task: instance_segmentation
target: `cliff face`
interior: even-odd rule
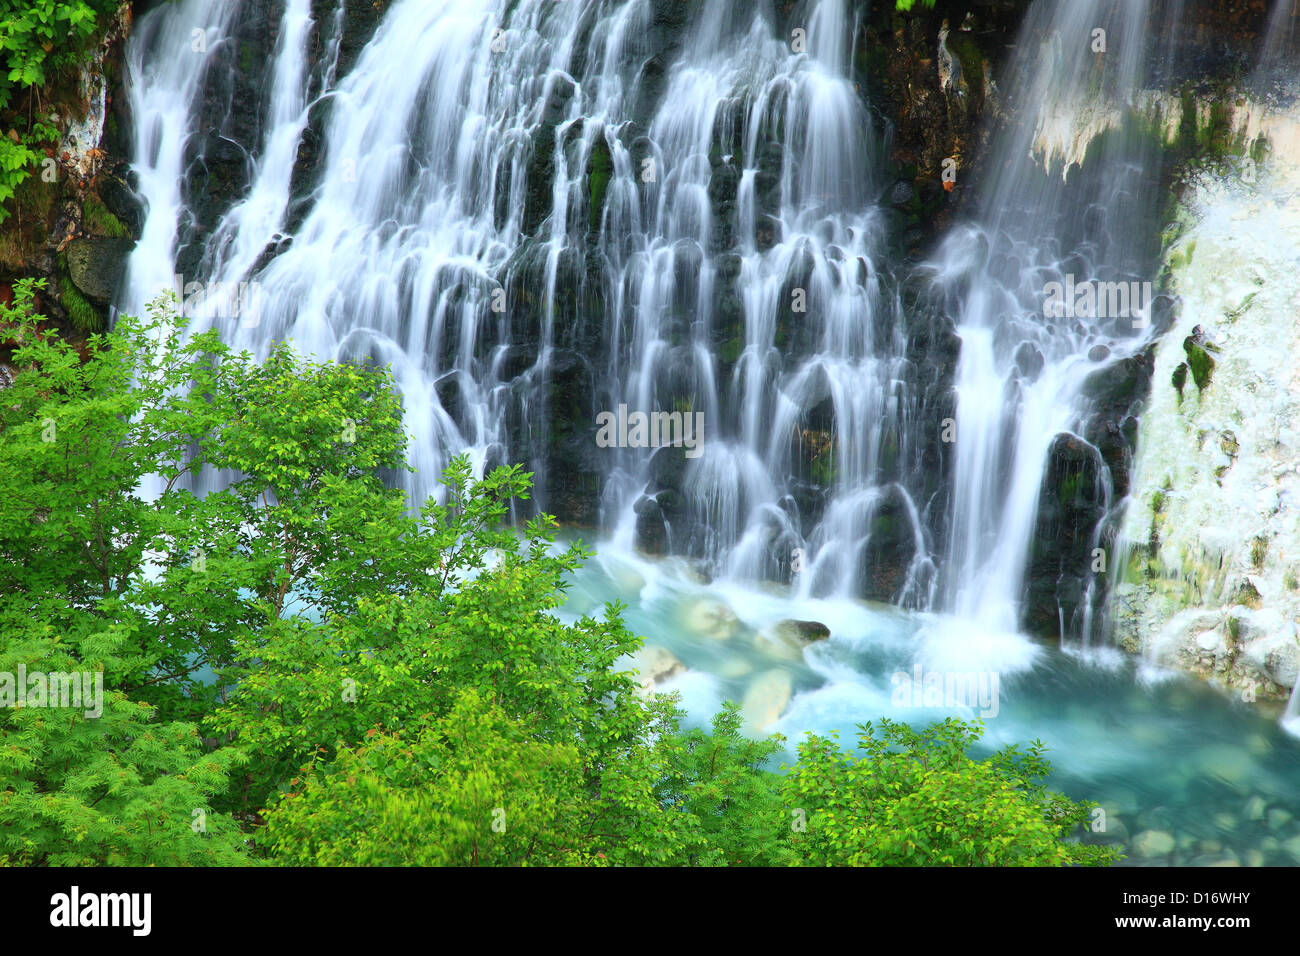
[[[75,75],[56,78],[38,96],[48,122],[62,132],[59,144],[46,152],[48,161],[20,186],[7,219],[0,227],[0,295],[8,297],[13,282],[26,277],[47,281],[37,306],[66,337],[76,340],[105,328],[129,254],[140,237],[145,215],[130,162],[135,131],[127,105],[125,43],[137,19],[160,4],[158,0],[123,3],[116,18],[105,24],[90,58]],[[191,145],[190,166],[182,191],[193,217],[180,241],[177,268],[184,274],[197,270],[194,243],[239,196],[247,184],[248,157],[230,146],[261,121],[262,79],[258,65],[267,63],[276,44],[279,19],[270,0],[243,2],[232,40],[222,51],[230,82],[212,85],[203,135]],[[318,0],[313,11],[317,25],[314,47],[339,41],[339,70],[350,68],[387,7],[385,0],[346,0],[338,17],[332,0]],[[319,122],[299,146],[301,180],[306,180],[319,151]],[[166,55],[186,55],[184,48]]]
[[[43,278],[47,285],[38,302],[41,309],[66,336],[77,338],[102,329],[126,259],[143,223],[143,212],[129,184],[130,176],[121,134],[127,120],[121,109],[121,52],[132,21],[130,6],[124,6],[105,27],[87,62],[75,75],[59,77],[34,96],[31,109],[39,102],[44,121],[61,132],[59,143],[44,150],[45,156],[17,190],[6,221],[0,227],[0,293],[8,297],[11,283],[22,278]]]
[[[1182,300],[1181,316],[1156,348],[1153,392],[1138,437],[1137,480],[1123,529],[1132,549],[1124,581],[1117,585],[1118,637],[1124,647],[1238,690],[1247,698],[1286,696],[1296,684],[1300,662],[1296,623],[1300,610],[1300,328],[1295,321],[1300,308],[1300,172],[1292,160],[1300,146],[1300,112],[1276,112],[1248,101],[1234,110],[1230,123],[1252,142],[1262,143],[1261,160],[1203,172],[1193,181],[1180,211],[1180,235],[1168,251],[1172,288]]]

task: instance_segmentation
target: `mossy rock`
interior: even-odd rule
[[[1171,377],[1171,384],[1176,390],[1181,401],[1186,383],[1189,369],[1187,363],[1183,362],[1178,365],[1174,370]]]
[[[608,146],[603,137],[597,138],[592,147],[588,161],[587,168],[589,195],[589,230],[594,233],[599,231],[609,183],[613,170],[613,163]]]
[[[127,238],[91,237],[76,239],[68,245],[66,255],[67,274],[78,290],[87,300],[101,307],[108,306],[116,292],[126,267],[127,260],[135,244]]]
[[[1189,336],[1184,341],[1184,349],[1188,357],[1186,364],[1199,391],[1203,391],[1209,385],[1217,363],[1204,346],[1196,341],[1195,336]]]
[[[125,239],[131,238],[131,231],[126,224],[113,214],[99,198],[93,194],[88,195],[83,203],[82,220],[84,229],[92,236]]]
[[[85,335],[101,331],[106,327],[107,319],[105,312],[87,300],[64,271],[58,278],[59,301],[74,328]]]

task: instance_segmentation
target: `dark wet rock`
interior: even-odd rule
[[[655,556],[661,556],[669,553],[669,536],[666,518],[658,501],[654,498],[643,496],[633,505],[636,516],[636,539],[638,546],[644,553]]]
[[[604,465],[600,449],[596,446],[594,376],[590,363],[582,356],[566,350],[556,350],[544,369],[547,430],[542,448],[535,449],[547,466],[542,470],[545,480],[543,489],[547,509],[564,524],[582,528],[595,528],[599,522],[599,504],[603,485]]]
[[[542,122],[553,125],[563,119],[566,115],[573,97],[577,89],[577,85],[572,78],[562,73],[555,73],[548,79],[548,93],[543,107]]]
[[[1049,452],[1048,465],[1039,500],[1039,511],[1028,564],[1025,624],[1032,632],[1048,635],[1059,635],[1061,610],[1069,620],[1077,610],[1092,577],[1094,535],[1109,504],[1108,471],[1100,450],[1078,436],[1063,433],[1055,437]]]
[[[891,205],[901,211],[915,212],[919,208],[919,198],[914,184],[907,181],[897,181],[890,190],[888,200]]]
[[[806,645],[827,639],[831,633],[829,627],[819,622],[790,619],[785,619],[775,624],[775,631],[779,636],[787,637],[801,645]]]
[[[1036,379],[1044,367],[1044,359],[1039,349],[1031,343],[1023,342],[1017,349],[1015,355],[1016,365],[1024,376],[1031,380]]]
[[[902,490],[892,488],[871,519],[862,564],[860,585],[862,596],[872,600],[893,601],[899,597],[907,581],[909,569],[916,555],[916,538],[909,511]]]
[[[340,77],[348,74],[372,37],[391,4],[391,0],[344,0],[344,10],[340,40],[337,72]],[[313,18],[318,25],[332,23],[336,3],[332,0],[313,0],[312,8]]]
[[[526,235],[534,236],[538,234],[544,221],[551,215],[554,200],[552,186],[555,173],[556,130],[554,126],[544,124],[535,128],[531,141],[531,153],[528,165],[526,195],[521,228]]]
[[[145,218],[145,209],[141,199],[132,187],[129,180],[134,178],[133,174],[119,175],[112,173],[101,173],[96,181],[97,191],[106,209],[124,225],[134,237],[138,238],[143,230]]]

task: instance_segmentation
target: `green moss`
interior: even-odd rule
[[[102,331],[106,324],[105,318],[99,310],[82,296],[70,279],[60,277],[59,281],[60,301],[74,326],[80,331],[87,334]]]
[[[821,488],[829,488],[834,485],[837,477],[837,471],[835,464],[833,446],[829,442],[811,461],[811,476],[814,482]],[[873,535],[875,532],[875,527],[873,523]]]
[[[106,326],[106,316],[79,291],[71,279],[68,268],[65,254],[60,254],[58,261],[58,282],[59,300],[74,327],[83,334],[88,334],[103,331]]]
[[[1159,552],[1161,540],[1160,535],[1160,528],[1163,516],[1168,503],[1168,494],[1172,489],[1172,481],[1167,477],[1161,489],[1157,490],[1152,497],[1152,520],[1149,532],[1148,543],[1148,553],[1154,559]],[[1152,573],[1149,567],[1148,574]]]
[[[1260,135],[1251,145],[1249,151],[1249,156],[1255,163],[1260,164],[1264,163],[1271,151],[1271,145],[1266,135]]]
[[[1179,271],[1185,268],[1191,264],[1195,250],[1196,242],[1193,240],[1183,247],[1181,251],[1177,249],[1171,252],[1169,260],[1170,268],[1175,271]]]
[[[1225,312],[1225,318],[1229,321],[1236,321],[1249,310],[1258,293],[1254,291],[1248,295],[1236,309]]]
[[[112,214],[96,196],[89,194],[83,204],[83,225],[91,234],[116,238],[130,238],[130,231],[117,217]]]
[[[1198,344],[1189,336],[1184,342],[1184,348],[1188,357],[1187,364],[1198,391],[1202,391],[1209,385],[1216,363],[1214,359],[1205,348]]]
[[[610,178],[614,169],[607,145],[601,138],[593,145],[587,168],[589,192],[589,230],[595,233],[599,229]]]
[[[729,365],[734,365],[738,360],[745,348],[745,340],[743,335],[736,335],[724,342],[719,348],[719,355],[722,361]]]
[[[1269,544],[1267,539],[1261,536],[1253,539],[1251,549],[1251,558],[1253,567],[1257,570],[1262,568],[1268,549]]]
[[[1188,372],[1188,367],[1187,363],[1180,363],[1174,370],[1171,377],[1171,384],[1177,391],[1180,404],[1183,397],[1183,391],[1186,383]]]
[[[1150,572],[1150,563],[1143,555],[1140,549],[1134,549],[1130,555],[1124,570],[1123,580],[1127,583],[1133,585],[1141,585]]]
[[[1253,584],[1248,580],[1242,582],[1234,595],[1234,603],[1241,604],[1254,609],[1258,609],[1262,603],[1262,598],[1260,594]]]
[[[955,30],[948,35],[948,47],[960,63],[965,84],[973,94],[980,94],[983,89],[984,55],[972,37]]]
[[[1082,495],[1084,476],[1081,471],[1064,477],[1058,486],[1058,500],[1063,507],[1071,507]]]

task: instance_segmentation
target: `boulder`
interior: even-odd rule
[[[681,623],[694,634],[720,640],[729,640],[739,630],[740,622],[732,609],[721,601],[706,599],[686,604],[681,613]]]
[[[801,645],[807,645],[830,637],[830,629],[820,622],[789,619],[781,620],[774,628],[778,635],[791,639]]]
[[[108,306],[116,293],[124,273],[127,261],[135,243],[129,239],[101,237],[78,238],[68,245],[66,254],[69,274],[74,285],[90,301],[102,307]]]
[[[1250,643],[1246,646],[1244,654],[1247,660],[1258,668],[1268,679],[1284,688],[1292,688],[1296,686],[1297,678],[1300,674],[1300,646],[1294,638],[1275,636]]]
[[[755,734],[761,734],[783,714],[789,703],[792,695],[792,684],[789,676],[784,670],[774,669],[762,674],[751,683],[745,695],[742,706],[746,729]]]
[[[643,694],[648,695],[654,692],[656,687],[685,671],[685,667],[674,654],[661,646],[647,645],[636,652],[631,659],[632,667],[638,672],[640,688]]]

